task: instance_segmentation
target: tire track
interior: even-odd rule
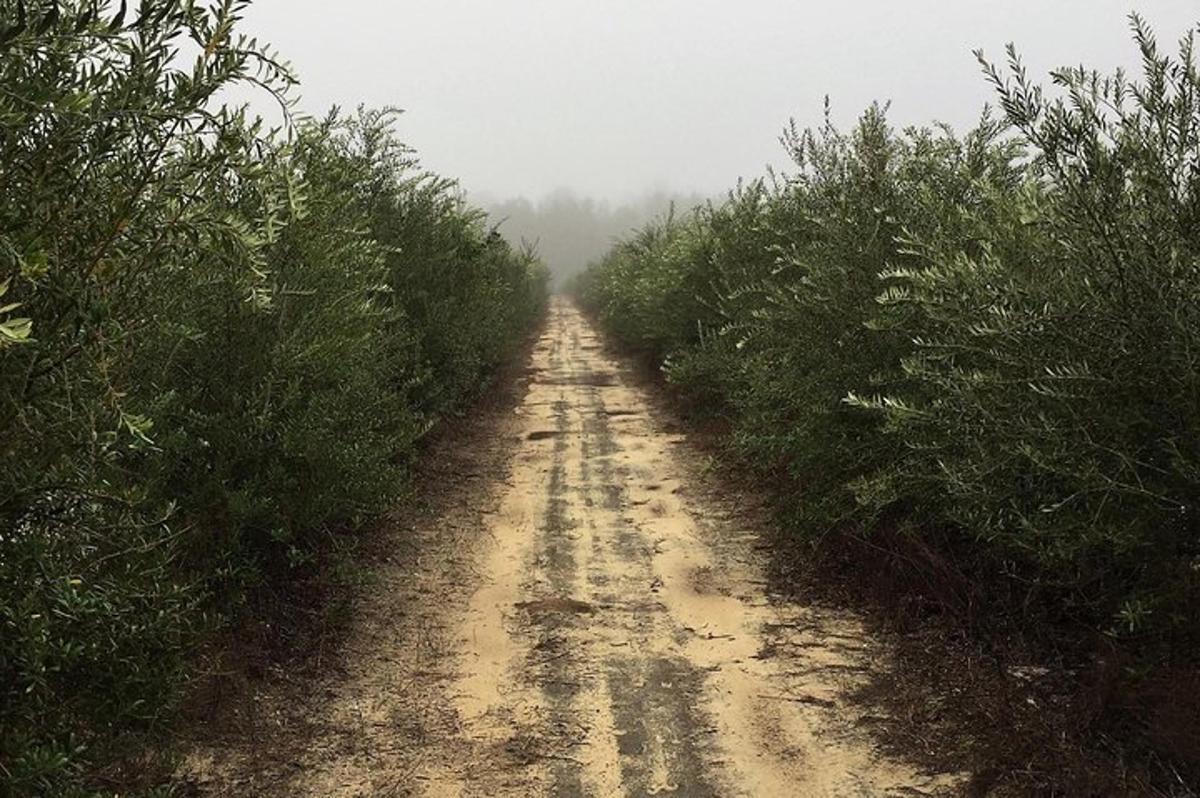
[[[462,766],[421,774],[427,795],[683,796],[698,798],[733,795],[871,796],[932,794],[953,785],[953,778],[924,775],[881,757],[855,727],[858,712],[845,697],[878,653],[853,618],[777,602],[763,594],[762,564],[754,552],[755,533],[741,519],[687,488],[697,468],[680,449],[681,437],[667,432],[577,311],[560,299],[532,364],[534,377],[522,413],[523,439],[502,508],[490,530],[495,542],[482,567],[483,580],[461,625],[457,709],[464,722]]]

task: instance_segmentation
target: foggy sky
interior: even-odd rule
[[[943,120],[961,128],[972,124],[989,95],[970,50],[980,47],[998,60],[1007,41],[1016,41],[1034,75],[1067,63],[1103,68],[1137,64],[1125,16],[1135,8],[1149,19],[1168,48],[1200,18],[1200,3],[1190,0],[1140,2],[1101,0],[887,0],[824,2],[789,0],[346,0],[256,0],[241,29],[273,43],[301,74],[302,109],[318,114],[333,104],[395,105],[407,110],[397,129],[429,168],[460,180],[469,192],[497,197],[540,197],[562,186],[596,199],[623,200],[655,190],[720,194],[742,176],[760,176],[766,163],[781,163],[778,133],[792,115],[805,125],[820,123],[823,95],[830,94],[838,123],[850,123],[874,99],[892,101],[891,119],[898,124]]]

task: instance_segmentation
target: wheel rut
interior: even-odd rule
[[[482,570],[482,582],[460,624],[459,679],[451,694],[463,722],[460,741],[470,760],[422,775],[423,792],[430,795],[687,796],[767,795],[861,796],[934,794],[953,785],[953,779],[924,774],[883,758],[856,728],[857,713],[846,697],[877,652],[852,617],[782,603],[764,595],[762,566],[754,547],[756,532],[739,526],[739,519],[686,487],[696,468],[677,434],[668,431],[581,314],[566,301],[558,301],[534,356],[531,389],[519,413],[525,430],[501,510],[489,532],[493,541]]]
[[[405,557],[386,556],[356,608],[339,661],[311,678],[283,672],[233,707],[238,730],[191,746],[179,776],[198,795],[320,796],[641,797],[792,796],[841,798],[954,794],[960,777],[919,772],[880,754],[862,730],[869,711],[850,698],[887,656],[852,615],[791,603],[765,593],[761,508],[715,481],[571,303],[556,299],[522,380],[523,399],[473,433],[478,451],[447,449],[447,466],[490,475],[467,485],[446,485],[436,513],[387,539],[410,550]]]

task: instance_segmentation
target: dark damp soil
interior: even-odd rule
[[[634,373],[670,429],[689,432],[686,444],[715,465],[706,478],[712,485],[692,487],[719,495],[729,492],[760,497],[780,518],[766,545],[771,561],[770,592],[812,604],[855,609],[867,623],[868,632],[889,647],[893,656],[885,669],[873,669],[870,682],[855,696],[867,710],[865,725],[882,750],[936,771],[970,774],[962,793],[967,796],[1150,796],[1176,798],[1200,797],[1200,668],[1191,667],[1135,676],[1134,658],[1114,646],[1059,628],[1015,625],[986,627],[974,625],[939,605],[938,586],[905,570],[903,563],[911,559],[902,541],[873,538],[869,544],[850,532],[827,535],[818,548],[788,532],[784,511],[797,497],[772,494],[769,480],[741,465],[727,447],[729,427],[717,417],[695,414],[666,383],[657,364],[643,353],[629,351],[610,342],[605,346],[635,364]],[[1045,642],[1066,639],[1066,646]]]

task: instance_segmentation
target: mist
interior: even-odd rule
[[[788,0],[0,0],[0,474],[0,795],[497,796],[1123,795],[1200,796],[1200,5],[1194,0],[863,0],[837,3]]]
[[[698,193],[683,194],[657,190],[627,201],[616,202],[579,195],[569,188],[561,188],[539,199],[518,198],[502,199],[486,196],[473,196],[471,201],[488,211],[491,223],[512,243],[532,245],[551,270],[553,287],[561,289],[571,278],[602,257],[616,241],[646,223],[675,211],[686,211],[707,199]]]
[[[1015,43],[1029,72],[1043,84],[1050,69],[1080,63],[1105,72],[1139,65],[1127,18],[1132,10],[1144,16],[1166,45],[1195,27],[1196,5],[1190,0],[1084,0],[939,3],[929,0],[819,4],[764,0],[733,4],[704,0],[532,0],[503,4],[469,0],[441,0],[397,4],[374,0],[346,0],[335,7],[319,0],[256,0],[246,11],[243,30],[270,43],[299,75],[294,114],[321,116],[333,105],[401,108],[395,133],[415,150],[424,168],[459,181],[463,193],[486,211],[511,243],[533,242],[554,273],[557,286],[603,253],[613,239],[675,206],[682,210],[706,198],[719,197],[739,181],[789,167],[778,136],[792,118],[802,127],[821,124],[827,97],[833,123],[848,128],[874,100],[887,104],[889,121],[897,127],[945,122],[961,131],[973,125],[992,96],[973,51],[1002,62],[1006,43]],[[280,116],[274,102],[248,86],[233,93],[267,118]]]
[[[1138,65],[1138,54],[1130,39],[1127,15],[1135,9],[1146,17],[1164,43],[1172,43],[1197,23],[1195,0],[1111,0],[908,2],[807,3],[790,0],[749,0],[737,4],[710,0],[524,0],[507,4],[470,0],[422,0],[398,4],[381,0],[256,0],[246,12],[243,30],[272,44],[300,76],[298,110],[321,116],[333,103],[404,108],[397,130],[436,173],[458,178],[469,193],[503,200],[524,197],[535,203],[564,187],[578,196],[622,205],[655,191],[713,196],[770,165],[785,165],[777,135],[793,116],[803,125],[820,123],[825,96],[830,96],[835,123],[850,125],[871,101],[890,102],[889,118],[898,126],[943,121],[963,130],[992,96],[971,50],[1002,61],[1006,43],[1015,42],[1033,76],[1044,77],[1050,68],[1081,63],[1103,71]],[[270,102],[254,100],[268,113]]]

